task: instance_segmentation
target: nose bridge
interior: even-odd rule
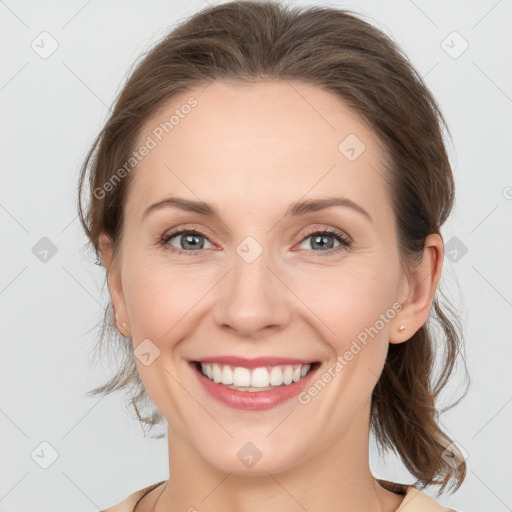
[[[272,274],[268,267],[272,265],[269,248],[262,245],[253,235],[248,235],[236,246],[233,258],[233,268],[230,286],[230,295],[240,303],[247,301],[247,306],[259,307],[257,301],[264,300],[268,305],[272,300],[272,296],[271,289],[276,286],[271,277]]]
[[[232,268],[221,288],[221,295],[216,313],[216,321],[221,325],[228,325],[246,336],[253,335],[259,330],[265,327],[281,325],[287,321],[289,314],[289,309],[287,304],[286,287],[274,276],[274,272],[270,270],[273,266],[270,247],[265,247],[253,236],[248,235],[235,248],[232,261]]]

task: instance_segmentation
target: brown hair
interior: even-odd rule
[[[454,200],[454,182],[442,135],[446,123],[432,95],[400,49],[390,38],[352,11],[323,7],[287,7],[271,2],[237,1],[206,8],[177,27],[144,56],[135,68],[116,100],[110,117],[89,152],[81,169],[78,205],[82,225],[98,257],[100,233],[105,232],[114,242],[114,255],[118,253],[123,227],[123,206],[131,172],[107,191],[104,186],[130,158],[141,129],[156,111],[177,94],[216,79],[236,84],[261,80],[295,80],[315,85],[338,96],[369,124],[385,149],[385,176],[397,222],[397,236],[403,268],[410,270],[421,257],[427,235],[438,232],[451,211]],[[440,493],[453,479],[456,490],[466,477],[466,465],[463,458],[448,461],[447,448],[452,441],[438,426],[439,414],[435,402],[448,381],[463,345],[460,321],[449,305],[441,307],[437,290],[429,320],[406,343],[390,344],[384,369],[372,393],[371,420],[379,450],[390,448],[396,451],[409,471],[417,478],[415,486],[441,485]],[[88,393],[105,395],[121,388],[135,387],[131,400],[140,421],[153,426],[164,419],[155,408],[149,418],[143,418],[139,411],[141,404],[151,404],[137,372],[131,345],[122,341],[112,321],[112,307],[110,302],[105,311],[98,348],[106,341],[124,355],[118,373],[105,384]],[[438,378],[434,381],[435,354],[443,348]],[[86,212],[81,208],[85,188],[90,194]],[[467,392],[462,397],[440,412],[457,405]],[[434,320],[439,328],[434,335]]]

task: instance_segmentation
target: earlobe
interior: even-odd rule
[[[406,298],[402,301],[403,307],[391,322],[390,329],[389,342],[395,344],[407,341],[427,322],[435,294],[441,275],[444,251],[442,238],[437,234],[432,234],[426,237],[425,242],[423,257],[412,274],[408,277],[409,291]]]
[[[394,327],[394,329],[392,325],[392,330],[389,335],[389,343],[396,344],[402,343],[406,341],[411,338],[414,333],[412,329],[408,329],[407,325],[405,323],[398,326],[399,327]]]
[[[131,333],[129,332],[127,322],[118,320],[120,315],[116,312],[114,301],[113,299],[112,301],[112,311],[113,315],[114,323],[117,329],[122,336],[126,338],[131,338]],[[121,324],[122,328],[120,326]]]

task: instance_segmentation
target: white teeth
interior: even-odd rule
[[[283,384],[283,373],[280,367],[276,366],[271,368],[270,375],[270,384],[274,386],[278,386]]]
[[[230,366],[226,365],[223,367],[222,374],[222,383],[227,384],[233,384],[233,371]]]
[[[291,384],[293,380],[293,371],[292,366],[288,365],[287,365],[283,374],[283,383],[286,385]]]
[[[235,386],[244,387],[242,386],[249,387],[251,384],[251,373],[248,368],[240,367],[235,367],[233,374],[233,383]]]
[[[251,376],[251,387],[267,387],[269,384],[269,373],[267,369],[262,367],[263,368],[257,368],[252,371]]]
[[[267,367],[260,367],[250,370],[244,367],[233,367],[229,365],[224,365],[205,363],[201,363],[201,369],[203,374],[216,383],[220,383],[233,388],[247,388],[247,390],[260,389],[264,388],[269,389],[274,386],[288,385],[299,380],[307,375],[312,365],[286,365]]]
[[[220,368],[219,365],[215,364],[212,365],[213,381],[216,383],[220,383],[222,380],[222,373]]]

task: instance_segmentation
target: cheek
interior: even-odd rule
[[[397,275],[391,264],[387,271],[383,272],[384,265],[377,261],[372,264],[355,264],[344,267],[318,270],[316,274],[309,272],[309,277],[300,277],[296,279],[293,288],[307,307],[310,324],[313,321],[329,345],[340,355],[349,350],[357,351],[357,348],[352,349],[354,341],[362,346],[369,345],[370,340],[387,339],[390,320],[396,315],[392,306],[395,299],[395,292]],[[377,353],[381,356],[382,348],[378,348]]]
[[[367,407],[372,393],[384,366],[389,345],[388,340],[389,324],[397,312],[392,306],[394,302],[397,274],[392,265],[386,267],[383,262],[374,260],[373,265],[368,262],[342,268],[319,271],[315,277],[313,286],[311,279],[301,278],[295,280],[297,293],[307,306],[303,310],[307,322],[314,327],[330,350],[330,361],[323,373],[318,375],[313,387],[321,390],[326,385],[327,391],[321,393],[322,407],[333,412],[327,421],[326,431],[334,431],[344,422],[343,418],[352,417],[360,407]],[[319,379],[327,384],[318,383]],[[307,393],[315,391],[310,388]],[[387,268],[387,272],[383,272],[383,268]]]
[[[200,302],[211,287],[211,283],[215,281],[214,270],[199,266],[173,265],[161,261],[152,264],[149,258],[142,263],[135,260],[127,263],[126,280],[123,284],[128,313],[133,337],[136,342],[145,338],[150,338],[156,345],[163,345],[168,340],[178,340],[194,320],[196,312],[200,310]]]

